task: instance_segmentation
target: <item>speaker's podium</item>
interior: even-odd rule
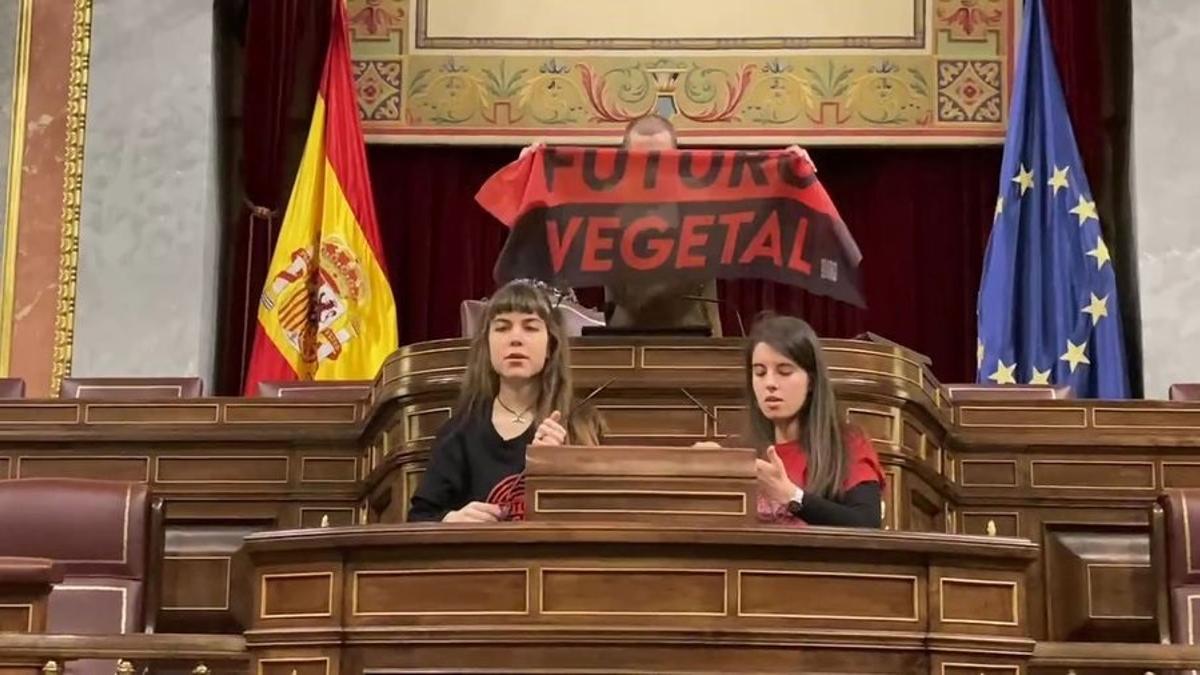
[[[667,447],[529,447],[524,492],[526,521],[488,525],[386,525],[253,534],[242,549],[254,569],[254,594],[246,639],[258,674],[330,675],[334,673],[559,673],[708,672],[935,673],[939,675],[1022,672],[1035,647],[1026,613],[1026,572],[1038,554],[1036,546],[1025,540],[952,535],[764,525],[757,520],[753,450]]]

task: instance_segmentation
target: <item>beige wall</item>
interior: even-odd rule
[[[1193,65],[1200,42],[1200,3],[1195,0],[1134,0],[1133,5],[1134,116],[1133,127],[1133,191],[1135,210],[1146,398],[1165,398],[1171,382],[1200,382],[1200,143],[1195,114],[1200,110],[1200,80]]]
[[[72,374],[77,376],[162,375],[202,375],[211,388],[215,342],[220,230],[216,177],[217,143],[213,78],[213,2],[192,0],[94,0],[82,213]]]

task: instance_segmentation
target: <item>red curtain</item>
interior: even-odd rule
[[[759,310],[769,308],[806,317],[822,335],[847,338],[868,329],[931,356],[936,374],[944,381],[969,381],[974,377],[975,303],[982,261],[995,200],[1001,151],[995,147],[834,149],[812,150],[820,176],[858,240],[864,255],[864,282],[869,309],[859,310],[787,287],[753,280],[721,283],[723,323],[728,334],[737,334],[737,313],[748,324]],[[491,272],[506,231],[475,204],[473,194],[488,176],[516,156],[515,148],[374,146],[367,151],[389,270],[397,300],[401,343],[458,336],[460,301],[485,296],[494,289]],[[1089,176],[1100,170],[1106,135],[1098,92],[1105,77],[1102,52],[1107,40],[1094,0],[1048,0],[1047,5],[1066,94]],[[1100,202],[1100,181],[1092,181]],[[595,292],[583,295],[594,302]]]
[[[234,220],[226,230],[220,354],[217,391],[230,394],[240,394],[256,326],[257,307],[295,170],[295,148],[300,130],[291,122],[297,119],[296,107],[303,106],[300,118],[311,114],[320,64],[318,57],[327,38],[329,7],[311,0],[255,0],[247,5],[243,40],[245,45],[241,110],[240,186],[242,203]]]

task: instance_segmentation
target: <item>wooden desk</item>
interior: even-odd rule
[[[1151,401],[991,401],[953,405],[918,355],[899,347],[862,341],[824,340],[824,348],[845,417],[869,433],[890,477],[885,495],[885,524],[889,529],[1024,537],[1039,544],[1045,554],[1029,581],[1033,635],[1050,640],[1156,641],[1155,596],[1149,549],[1149,509],[1159,488],[1200,486],[1200,405]],[[594,400],[609,427],[607,442],[624,445],[688,445],[701,440],[727,442],[741,427],[744,379],[739,340],[588,338],[573,342],[574,372],[580,395],[609,384]],[[380,403],[365,432],[371,470],[364,485],[376,519],[398,523],[426,462],[434,432],[448,416],[465,359],[466,343],[452,339],[401,348],[385,365],[376,388]]]
[[[1147,515],[1156,491],[1164,487],[1200,487],[1200,405],[1162,402],[998,401],[953,405],[917,355],[901,348],[863,341],[827,340],[824,344],[845,416],[869,433],[888,471],[885,522],[893,530],[1020,536],[1039,544],[1044,554],[1029,578],[1030,624],[1037,639],[1148,642],[1156,640]],[[452,339],[408,346],[388,359],[367,403],[238,399],[207,399],[142,404],[63,401],[6,401],[0,404],[0,476],[64,475],[145,479],[166,503],[167,553],[161,631],[232,631],[238,626],[229,610],[229,579],[238,575],[232,556],[244,535],[264,530],[318,526],[326,516],[331,525],[403,521],[407,501],[424,467],[436,430],[449,416],[465,361],[466,342]],[[607,442],[622,445],[687,445],[706,439],[728,443],[741,424],[743,380],[739,340],[583,338],[573,342],[574,372],[581,396],[609,384],[594,400],[609,427]]]
[[[667,672],[796,672],[976,675],[982,666],[989,673],[1020,673],[1034,649],[1026,607],[1026,573],[1038,555],[1034,544],[1010,539],[816,528],[701,528],[642,525],[513,523],[492,526],[402,525],[259,533],[248,537],[244,551],[253,568],[253,599],[246,643],[252,660],[270,674],[326,675],[365,672],[479,672],[502,666],[506,672]]]
[[[0,402],[0,478],[47,477],[79,477],[148,481],[154,494],[164,498],[165,552],[159,632],[236,632],[240,629],[230,610],[231,581],[240,575],[233,557],[245,535],[260,530],[319,526],[324,517],[334,526],[362,522],[360,473],[364,465],[359,442],[366,403],[225,399],[201,399],[140,403],[112,403],[95,401],[33,400]]]

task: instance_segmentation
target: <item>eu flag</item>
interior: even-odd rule
[[[1127,398],[1129,390],[1115,276],[1067,112],[1041,0],[1029,0],[1020,46],[1019,63],[1004,151],[994,223],[986,254],[978,302],[978,382],[1069,385],[1076,397]]]

